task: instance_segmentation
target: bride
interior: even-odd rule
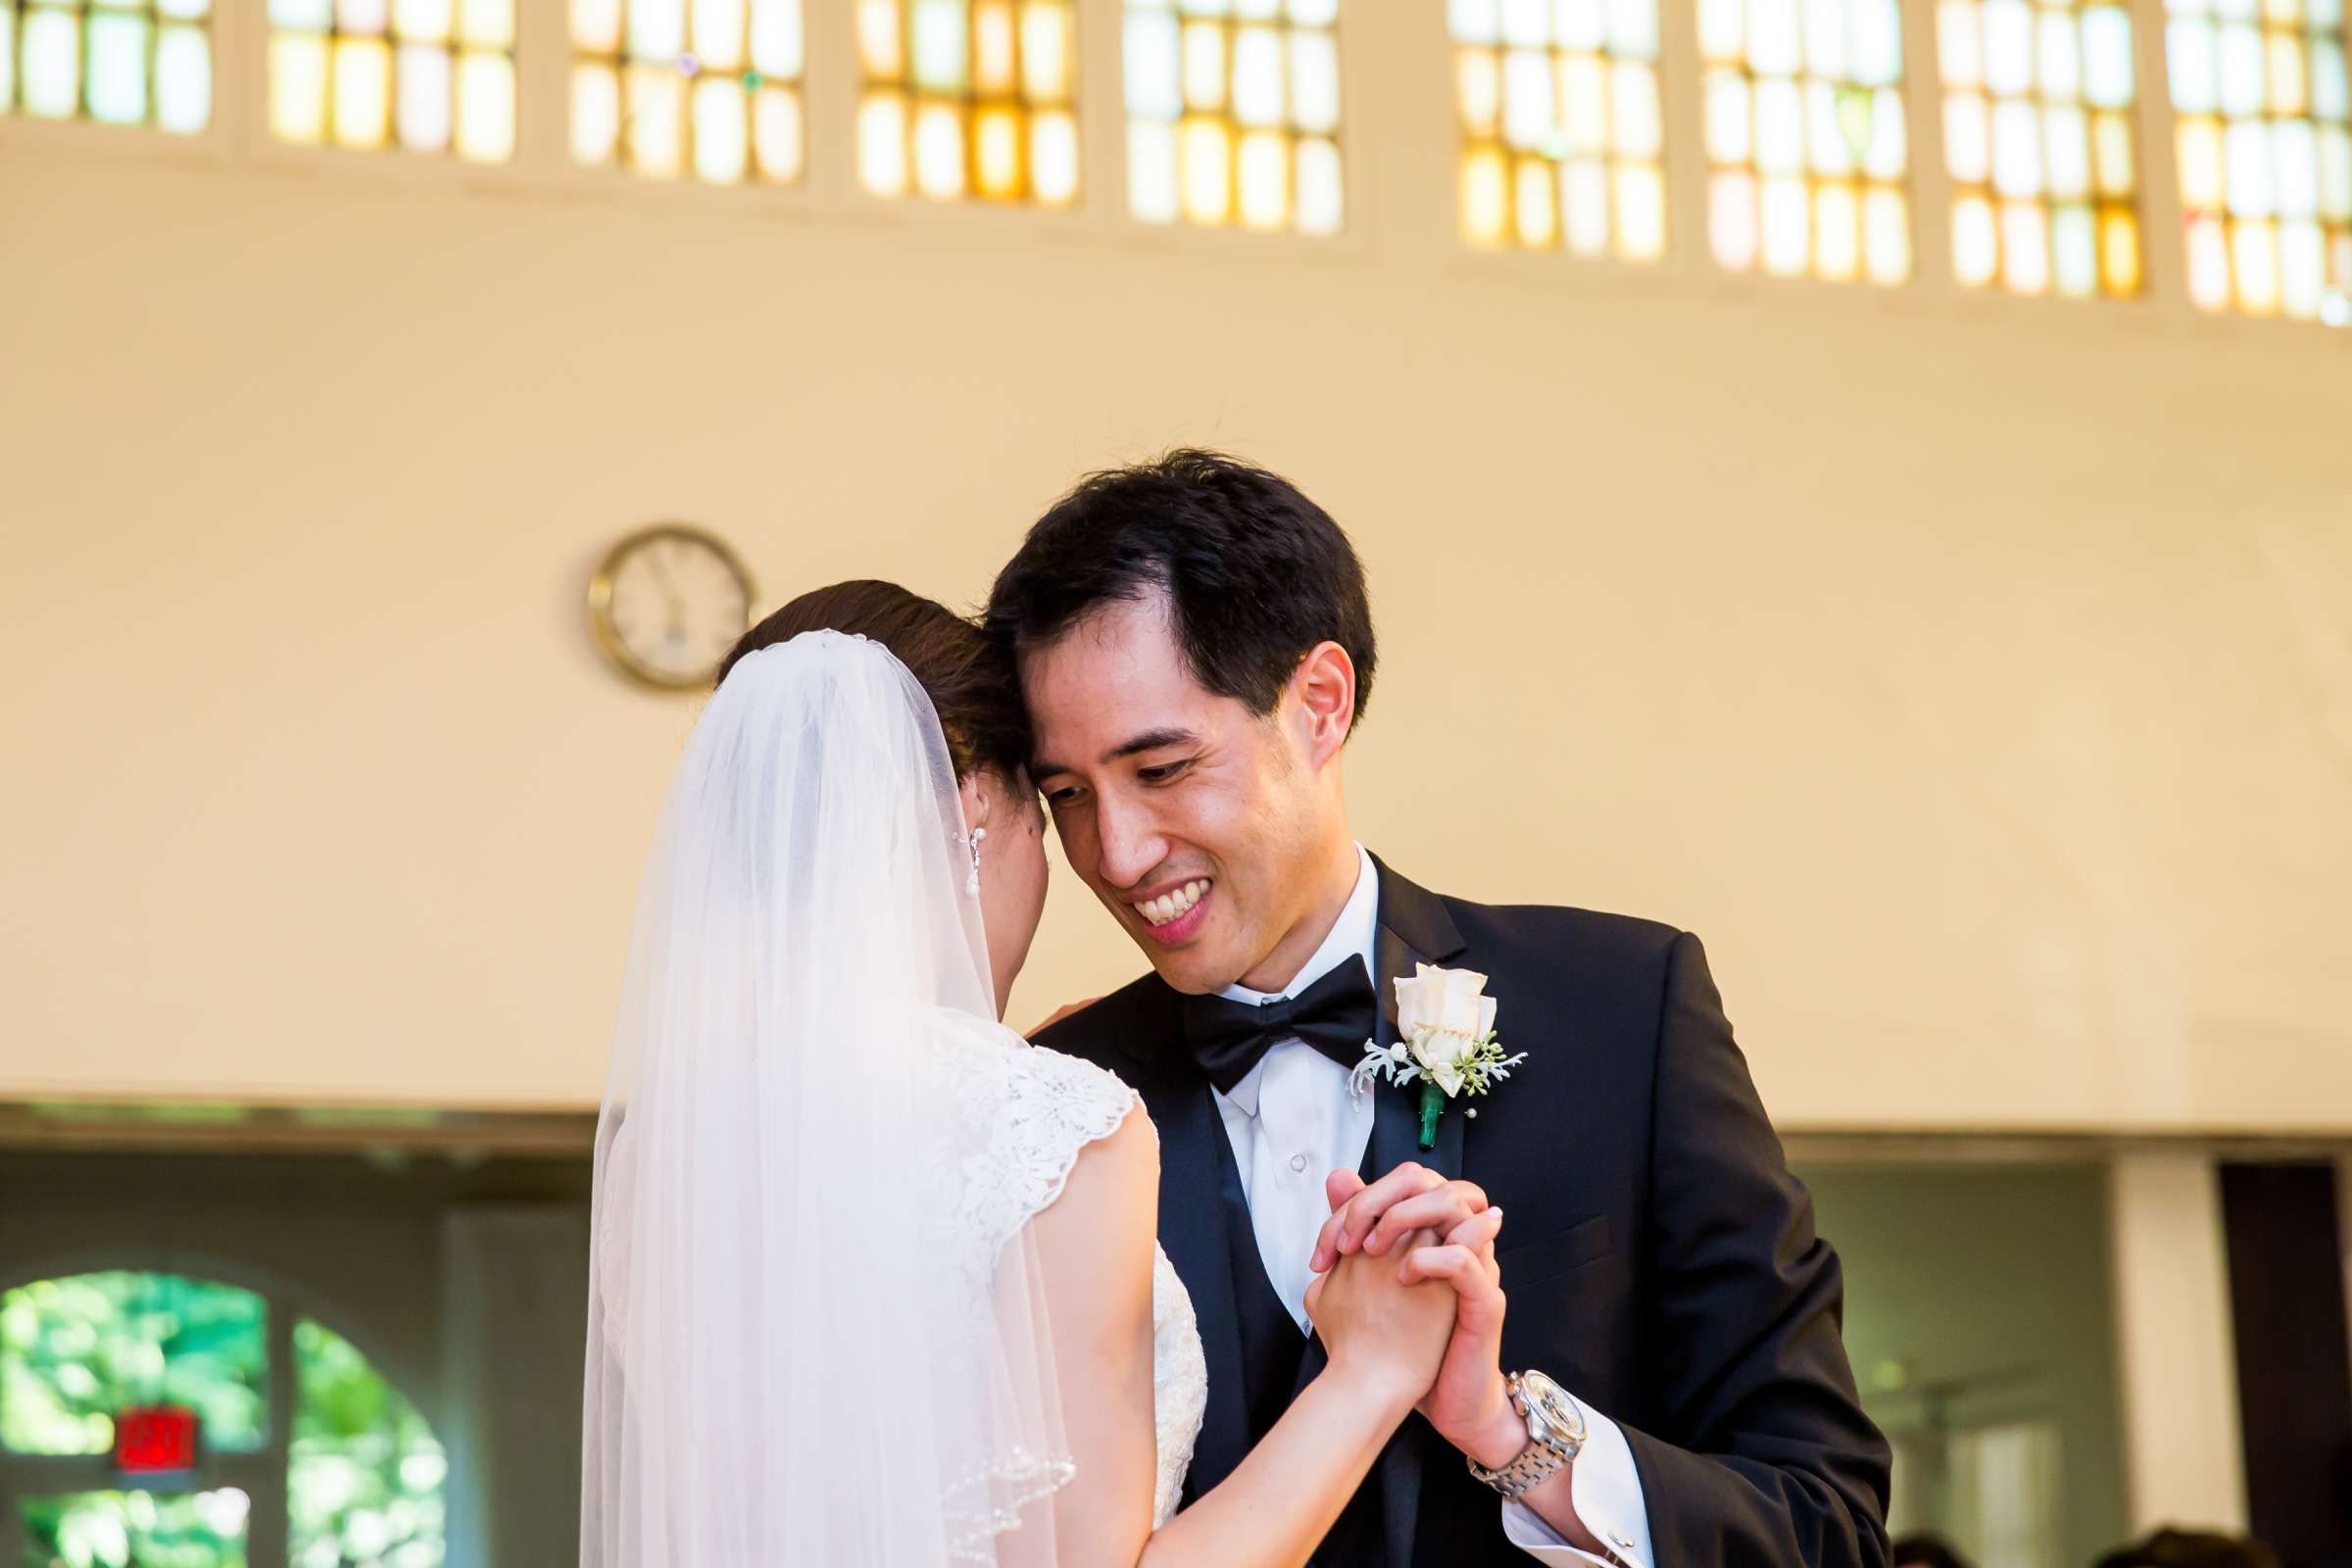
[[[1307,1303],[1330,1361],[1225,1483],[1175,1512],[1205,1399],[1205,1367],[1190,1299],[1155,1242],[1157,1140],[1132,1090],[1099,1068],[1028,1044],[998,1021],[1041,915],[1047,876],[1041,808],[1023,774],[1027,732],[1014,683],[968,621],[888,583],[850,583],[803,596],[745,636],[695,728],[662,815],[638,908],[596,1153],[583,1471],[582,1568],[930,1568],[945,1564],[1268,1568],[1304,1563],[1392,1434],[1436,1377],[1456,1297],[1406,1262],[1356,1253],[1314,1284]],[[1491,1248],[1494,1221],[1482,1216],[1445,1244]]]

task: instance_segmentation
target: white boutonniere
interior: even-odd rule
[[[1368,1040],[1365,1056],[1350,1073],[1350,1094],[1359,1096],[1377,1076],[1398,1086],[1421,1082],[1419,1147],[1427,1151],[1435,1146],[1437,1124],[1448,1098],[1483,1095],[1525,1058],[1525,1052],[1505,1056],[1494,1029],[1498,1001],[1483,994],[1488,976],[1471,971],[1417,964],[1415,976],[1396,978],[1400,1041],[1385,1049]]]

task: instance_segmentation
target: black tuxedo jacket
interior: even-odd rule
[[[1479,1103],[1475,1120],[1449,1102],[1434,1150],[1418,1151],[1414,1093],[1381,1084],[1366,1169],[1374,1174],[1408,1159],[1476,1183],[1509,1214],[1497,1258],[1508,1298],[1502,1366],[1541,1369],[1624,1429],[1642,1481],[1656,1568],[1882,1568],[1889,1449],[1860,1407],[1839,1334],[1843,1285],[1836,1253],[1815,1233],[1809,1195],[1788,1171],[1694,936],[1656,923],[1564,907],[1489,907],[1426,893],[1382,864],[1376,952],[1383,1045],[1396,1039],[1394,979],[1422,961],[1486,972],[1504,1047],[1529,1058]],[[1189,1500],[1225,1478],[1249,1449],[1235,1275],[1255,1253],[1215,1198],[1231,1150],[1208,1084],[1184,1048],[1178,993],[1151,974],[1040,1035],[1038,1042],[1115,1070],[1139,1092],[1160,1134],[1159,1239],[1195,1300],[1209,1368],[1207,1413],[1185,1493]],[[1371,1477],[1388,1568],[1533,1562],[1503,1538],[1497,1497],[1468,1474],[1458,1453],[1414,1414],[1386,1448]]]

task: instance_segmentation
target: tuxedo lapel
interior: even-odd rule
[[[1464,946],[1453,922],[1438,899],[1376,861],[1380,878],[1380,912],[1374,952],[1376,988],[1380,1004],[1376,1043],[1386,1048],[1398,1040],[1395,980],[1412,975],[1417,963],[1445,963],[1460,956]],[[1400,1088],[1375,1081],[1375,1122],[1367,1153],[1365,1176],[1372,1179],[1406,1161],[1416,1161],[1451,1179],[1462,1174],[1464,1117],[1451,1105],[1440,1119],[1436,1147],[1426,1152],[1418,1148],[1418,1084]],[[1378,1460],[1388,1568],[1406,1568],[1412,1561],[1423,1477],[1436,1439],[1427,1425],[1409,1417]]]

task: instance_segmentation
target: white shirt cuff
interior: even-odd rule
[[[1578,1518],[1592,1535],[1610,1545],[1615,1561],[1629,1568],[1653,1568],[1645,1504],[1641,1480],[1622,1431],[1613,1421],[1577,1399],[1587,1426],[1587,1438],[1572,1470],[1571,1496]],[[1502,1502],[1502,1524],[1507,1541],[1541,1562],[1592,1564],[1606,1568],[1610,1560],[1571,1547],[1535,1510],[1513,1499]]]

